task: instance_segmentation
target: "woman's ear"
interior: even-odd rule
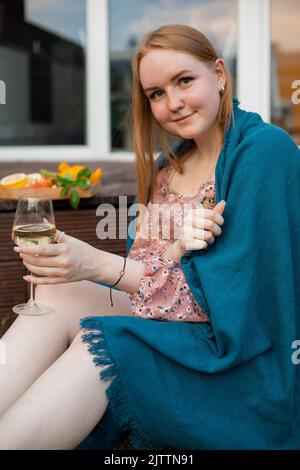
[[[221,88],[221,86],[225,86],[227,77],[226,72],[226,68],[224,60],[222,58],[218,58],[215,62],[215,68],[219,84]]]

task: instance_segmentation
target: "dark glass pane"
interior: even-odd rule
[[[0,106],[0,145],[82,145],[86,143],[85,130],[85,74],[86,0],[65,0],[61,2],[50,0],[1,0],[0,5],[0,78],[6,85],[6,104]]]
[[[278,125],[288,131],[295,141],[300,145],[300,0],[272,0],[272,9],[271,24],[272,28],[271,65],[271,119],[274,124]]]
[[[171,23],[186,24],[200,30],[209,38],[216,48],[220,56],[224,58],[228,65],[233,76],[235,87],[236,67],[236,42],[237,20],[237,0],[126,0],[126,9],[122,0],[110,0],[110,61],[111,83],[111,142],[112,150],[128,149],[130,139],[128,133],[124,128],[125,121],[131,98],[131,67],[130,63],[137,44],[146,33],[162,25]]]

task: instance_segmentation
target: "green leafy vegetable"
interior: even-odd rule
[[[79,179],[83,177],[88,178],[91,176],[91,170],[88,168],[86,167],[84,168],[78,172],[77,177],[77,179]]]
[[[85,190],[89,189],[90,185],[90,182],[86,180],[80,180],[78,181],[78,185],[81,189]]]
[[[77,209],[80,201],[80,197],[76,189],[72,190],[70,198],[70,203],[72,207],[72,208]]]
[[[90,188],[90,182],[89,177],[90,179],[91,172],[87,167],[79,171],[75,180],[73,180],[70,174],[66,173],[62,176],[57,176],[56,184],[62,188],[60,195],[64,197],[68,194],[70,189],[78,187],[82,189],[82,190],[86,190]],[[80,197],[78,191],[74,189],[71,193],[70,198],[70,203],[73,208],[77,209],[80,201]]]
[[[87,167],[83,167],[77,174],[76,179],[72,179],[75,177],[70,173],[66,172],[61,175],[54,172],[43,169],[39,171],[43,177],[51,179],[52,182],[61,188],[60,197],[66,197],[69,193],[71,189],[70,199],[70,203],[73,208],[77,209],[80,201],[80,197],[76,187],[87,191],[90,187],[90,178],[92,174],[91,170]]]

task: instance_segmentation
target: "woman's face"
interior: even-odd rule
[[[211,69],[204,63],[189,54],[170,50],[158,49],[152,49],[141,60],[139,69],[141,85],[149,101],[154,118],[168,132],[186,139],[195,139],[214,127],[220,104],[220,97],[219,90],[225,84],[226,78],[223,59],[217,59],[215,68]]]

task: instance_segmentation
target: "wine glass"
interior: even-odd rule
[[[18,201],[12,231],[12,239],[16,245],[31,245],[55,243],[55,237],[56,231],[53,208],[52,199],[25,197],[21,197]],[[41,315],[51,312],[50,306],[38,304],[35,299],[34,285],[31,282],[30,291],[30,298],[27,303],[15,305],[12,310],[19,315]]]

